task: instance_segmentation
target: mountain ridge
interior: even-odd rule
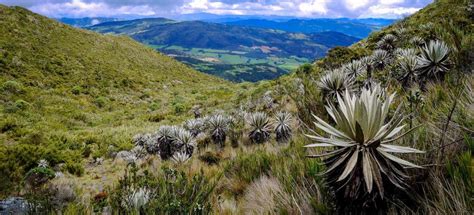
[[[365,38],[372,32],[375,30],[379,30],[383,27],[393,23],[393,20],[375,19],[356,19],[340,18],[338,19],[293,19],[282,21],[277,21],[261,19],[252,19],[229,22],[225,22],[225,24],[241,26],[265,28],[272,29],[283,30],[289,32],[312,33],[330,31],[335,31],[359,38]]]

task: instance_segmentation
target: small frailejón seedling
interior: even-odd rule
[[[284,143],[288,142],[291,138],[292,136],[292,132],[291,125],[292,117],[290,113],[286,112],[280,112],[276,114],[275,119],[275,127],[276,141],[279,143]]]
[[[335,99],[338,94],[342,94],[346,90],[351,92],[355,90],[354,78],[353,78],[347,73],[340,70],[335,70],[329,72],[321,78],[318,84],[318,85],[321,89],[323,95],[325,99]]]
[[[40,161],[39,159],[38,166],[38,167],[43,168],[48,168],[49,166],[49,162],[47,160],[43,159],[41,159]]]
[[[450,48],[442,41],[431,41],[421,49],[421,56],[418,57],[418,62],[417,71],[419,76],[425,79],[434,78],[438,79],[442,77],[449,69],[450,64],[449,59]]]
[[[269,140],[270,138],[270,134],[271,128],[269,119],[266,113],[262,112],[257,112],[249,115],[248,119],[251,130],[249,134],[249,138],[251,139],[253,143],[260,144],[265,142]]]
[[[229,125],[230,123],[228,117],[218,114],[210,117],[207,121],[207,127],[209,130],[211,138],[214,143],[215,144],[222,148],[223,148],[226,140],[228,129],[229,131]]]
[[[186,152],[179,151],[177,152],[173,155],[171,159],[173,159],[171,160],[177,164],[183,164],[187,162],[191,157],[191,155],[186,153]]]
[[[148,189],[144,187],[140,188],[128,188],[130,189],[126,195],[122,196],[121,203],[122,207],[127,209],[136,213],[138,213],[142,207],[143,207],[150,201],[152,194],[152,192]]]
[[[400,113],[400,105],[396,110],[391,119],[387,120],[390,105],[394,99],[395,94],[388,96],[379,86],[375,86],[371,89],[363,89],[360,96],[347,92],[342,96],[338,96],[338,107],[330,104],[326,108],[336,126],[331,125],[315,115],[317,121],[315,125],[324,132],[329,133],[329,138],[318,135],[306,135],[316,142],[305,146],[309,148],[318,147],[335,147],[332,151],[318,155],[312,155],[308,157],[319,157],[330,156],[323,161],[327,167],[326,174],[328,182],[335,189],[338,200],[349,201],[353,203],[350,207],[362,208],[369,207],[378,207],[376,202],[383,200],[385,191],[396,187],[400,189],[406,188],[405,180],[408,176],[405,173],[404,167],[421,168],[419,166],[395,156],[390,153],[424,153],[412,148],[390,144],[401,138],[409,132],[401,133],[405,126],[403,123],[404,115]]]

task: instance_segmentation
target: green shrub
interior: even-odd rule
[[[151,111],[155,111],[160,109],[160,104],[156,102],[152,102],[149,106],[149,108]]]
[[[148,90],[144,90],[140,96],[139,98],[143,100],[144,99],[150,98],[151,96],[151,91],[147,89]]]
[[[272,155],[263,151],[259,150],[254,153],[240,156],[228,163],[225,168],[224,173],[227,177],[232,177],[237,178],[246,182],[249,183],[260,176],[260,175],[268,173],[270,171],[272,162],[279,158],[275,155]]]
[[[3,110],[7,113],[15,113],[19,111],[23,111],[27,109],[30,105],[29,103],[21,99],[19,99],[14,102],[7,102],[5,105],[5,109]]]
[[[89,145],[85,145],[82,151],[82,156],[85,158],[89,158],[89,157],[92,152],[92,150],[90,146]]]
[[[73,95],[78,95],[82,93],[83,92],[83,88],[80,86],[76,86],[78,85],[74,86],[71,90],[71,93],[75,94]]]
[[[201,95],[199,93],[196,97],[196,100],[201,101],[205,101],[209,99],[209,97],[205,95]]]
[[[215,165],[219,163],[221,159],[222,159],[220,155],[210,151],[208,151],[203,154],[199,156],[199,160],[200,160],[204,162],[209,165]]]
[[[313,68],[312,64],[307,63],[305,64],[304,64],[296,69],[296,73],[299,75],[308,75],[312,73],[313,69]]]
[[[40,131],[33,131],[22,138],[20,142],[26,144],[35,145],[39,145],[43,143],[45,139],[45,138],[44,134]]]
[[[25,179],[34,174],[51,179],[55,177],[55,172],[51,169],[47,167],[36,167],[27,172]]]
[[[12,117],[8,117],[3,119],[1,126],[0,124],[0,131],[3,133],[14,130],[16,128],[19,126],[16,118]]]
[[[176,103],[172,105],[174,106],[173,107],[175,114],[179,114],[177,115],[184,113],[186,110],[187,109],[185,105],[181,103]]]
[[[102,108],[103,108],[108,104],[109,100],[105,97],[98,97],[97,99],[96,97],[95,103],[97,107]]]
[[[85,113],[81,112],[73,112],[72,114],[71,112],[71,117],[75,120],[83,122],[87,122],[87,115]]]
[[[368,50],[364,48],[356,46],[352,46],[354,47],[336,47],[330,50],[329,51],[326,57],[318,61],[317,61],[316,65],[321,68],[326,69],[333,69],[337,68],[343,64],[351,62],[352,60],[356,60],[364,56],[368,55]]]
[[[148,118],[149,121],[152,122],[159,122],[165,119],[167,118],[165,117],[169,114],[163,113],[157,113],[150,115]]]
[[[78,176],[82,176],[84,172],[84,169],[81,163],[73,162],[67,162],[65,166],[64,165],[65,170],[71,174]]]
[[[2,88],[1,89],[5,92],[7,92],[15,94],[23,93],[24,92],[23,88],[21,84],[15,81],[7,81],[2,84]]]
[[[463,181],[467,187],[468,191],[474,194],[474,181],[472,180],[474,177],[474,170],[472,167],[473,159],[472,154],[474,147],[474,139],[472,138],[466,137],[466,142],[469,147],[467,151],[461,153],[457,158],[453,160],[449,160],[447,166],[446,165],[448,176],[454,179]]]

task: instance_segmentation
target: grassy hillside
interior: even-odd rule
[[[234,81],[256,81],[275,78],[287,73],[312,59],[323,57],[328,49],[337,46],[345,46],[353,44],[359,39],[337,32],[305,33],[289,33],[279,30],[245,27],[197,21],[187,21],[181,22],[160,18],[102,23],[86,28],[100,33],[111,34],[128,35],[134,39],[172,56],[198,70]]]
[[[49,157],[56,163],[67,163],[82,168],[82,151],[91,149],[99,155],[104,153],[110,144],[118,150],[129,147],[129,138],[138,130],[152,130],[162,123],[177,122],[191,115],[190,110],[195,105],[202,105],[204,112],[225,106],[221,101],[229,101],[234,93],[234,86],[223,80],[196,71],[177,61],[126,37],[106,36],[83,30],[76,29],[17,7],[8,7],[0,5],[0,96],[0,163],[1,191],[11,190],[10,184],[22,178],[25,171],[36,165],[37,159],[41,157]],[[19,159],[14,162],[11,158]]]

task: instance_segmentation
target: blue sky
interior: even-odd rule
[[[360,18],[375,17],[388,18],[399,18],[413,13],[422,8],[434,0],[0,0],[1,4],[22,6],[41,14],[52,17],[114,17],[127,15],[130,16],[170,16],[187,13],[197,13],[201,12],[219,14],[250,15],[269,15],[292,16],[316,18],[326,17],[329,18],[341,17]]]

